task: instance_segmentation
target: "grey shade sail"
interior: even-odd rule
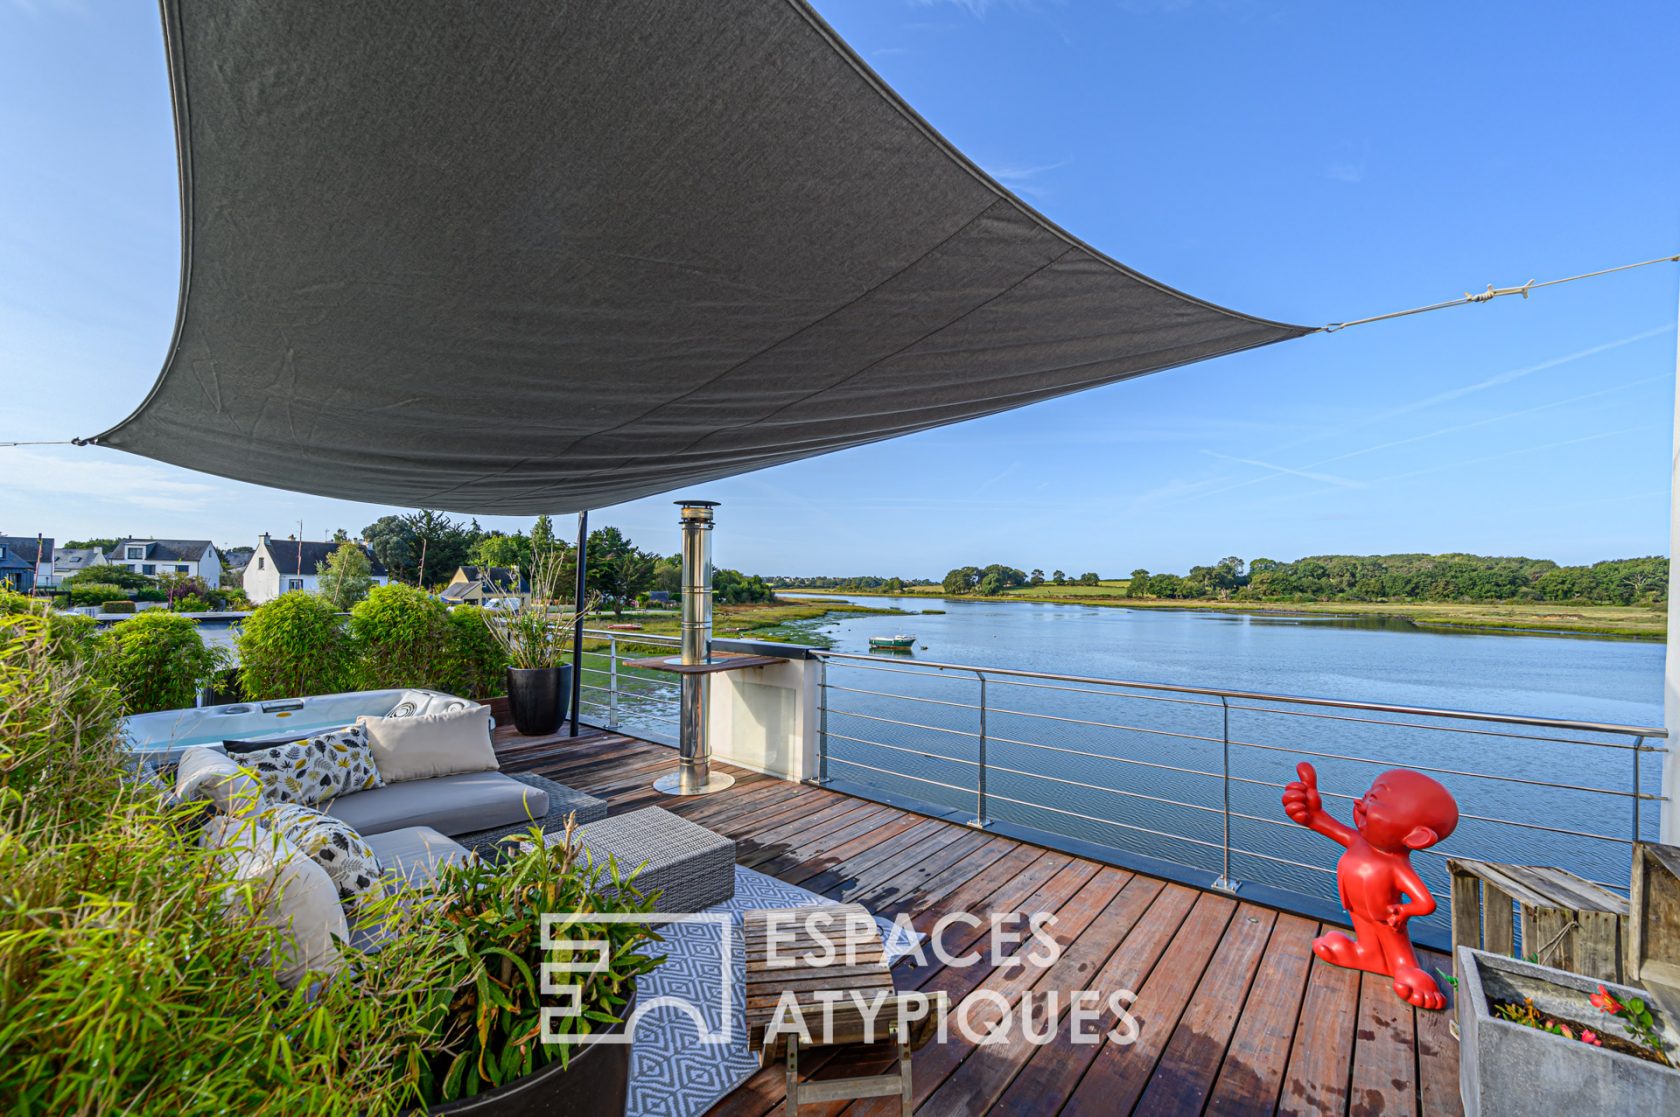
[[[800,0],[615,0],[611,2],[368,0],[352,4],[162,0],[182,177],[184,264],[177,331],[156,387],[131,417],[91,441],[202,471],[321,495],[476,513],[559,513],[614,503],[991,413],[1310,332],[1224,310],[1140,276],[1061,231],[978,170],[914,114]]]

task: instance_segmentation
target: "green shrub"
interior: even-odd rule
[[[645,923],[603,923],[590,915],[646,913],[651,905],[632,885],[603,895],[599,871],[578,862],[572,840],[552,847],[540,842],[498,865],[474,864],[444,871],[442,904],[420,903],[400,890],[373,904],[372,916],[391,919],[394,933],[374,955],[355,955],[337,979],[292,991],[281,988],[265,958],[282,946],[274,929],[251,915],[261,892],[229,890],[225,866],[187,824],[196,808],[167,808],[153,788],[121,778],[127,754],[115,735],[118,700],[68,643],[54,637],[50,619],[0,597],[0,1049],[0,1094],[9,1113],[156,1113],[194,1117],[235,1113],[385,1116],[479,1091],[574,1050],[535,1042],[540,1006],[562,1001],[539,991],[540,963],[570,957],[541,948],[541,915],[549,910],[584,913],[567,935],[613,942],[608,968],[581,981],[582,1014],[561,1018],[560,1029],[579,1036],[608,1026],[626,1003],[635,979],[658,963],[642,949],[653,937]]]
[[[461,605],[447,612],[448,632],[446,671],[435,687],[449,693],[476,699],[483,699],[506,693],[506,653],[487,625],[485,611],[476,606]]]
[[[117,703],[107,688],[86,669],[64,660],[39,616],[0,616],[0,1052],[0,1094],[9,1113],[167,1113],[174,1117],[235,1113],[389,1114],[413,1106],[415,1073],[396,1060],[423,1040],[413,983],[430,961],[403,950],[366,959],[357,980],[330,983],[314,995],[282,990],[261,958],[276,947],[275,931],[234,907],[215,856],[181,830],[187,812],[166,810],[153,790],[121,779],[126,753],[114,734]]]
[[[358,686],[365,689],[404,687],[437,687],[449,677],[449,624],[444,606],[422,591],[406,585],[396,584],[372,588],[367,597],[352,608],[348,627],[356,647]]]
[[[240,683],[250,701],[342,692],[353,688],[353,647],[342,622],[327,602],[312,593],[287,593],[259,607],[241,624],[237,645],[241,666]]]
[[[149,586],[135,591],[134,600],[138,602],[161,602],[169,600],[166,591],[155,586]]]
[[[97,606],[114,599],[121,599],[125,592],[122,587],[107,583],[83,583],[69,586],[69,594],[72,604],[76,606]]]
[[[176,600],[171,607],[177,613],[206,612],[211,610],[211,604],[202,597],[196,594],[188,594]]]
[[[137,612],[136,602],[129,600],[113,600],[104,602],[99,605],[100,611],[110,614],[133,614]]]
[[[135,714],[193,707],[200,688],[208,683],[222,665],[222,656],[206,647],[193,620],[161,610],[151,610],[114,625],[102,639],[108,645],[102,660],[103,669],[121,696],[126,713]]]

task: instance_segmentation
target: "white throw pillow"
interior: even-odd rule
[[[202,847],[219,852],[223,872],[230,878],[224,901],[231,907],[250,905],[260,919],[279,930],[282,957],[266,960],[276,966],[280,983],[287,988],[296,988],[308,974],[331,975],[342,969],[344,960],[340,945],[349,939],[348,925],[335,887],[327,872],[282,835],[250,820],[234,819],[224,815],[212,819],[199,834]]]
[[[371,848],[353,827],[312,807],[294,804],[279,804],[268,808],[259,816],[262,823],[287,838],[326,872],[336,887],[339,899],[354,919],[360,904],[383,896],[382,866]]]
[[[478,705],[442,713],[397,717],[359,717],[357,724],[365,730],[375,763],[384,782],[390,783],[499,769],[491,739],[491,717],[489,707]]]

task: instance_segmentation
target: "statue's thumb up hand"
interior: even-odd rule
[[[1303,762],[1297,765],[1297,780],[1287,784],[1281,801],[1288,816],[1298,824],[1307,825],[1313,816],[1322,810],[1322,802],[1317,786],[1316,771],[1310,763]]]

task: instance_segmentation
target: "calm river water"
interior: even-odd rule
[[[1332,810],[1346,820],[1349,803],[1384,766],[1441,768],[1466,817],[1451,839],[1416,859],[1445,908],[1445,856],[1559,865],[1625,888],[1634,807],[1630,799],[1536,785],[1550,783],[1627,791],[1633,779],[1633,751],[1505,737],[1498,725],[1245,702],[1105,690],[1014,685],[995,677],[987,681],[989,816],[1214,874],[1223,868],[1223,736],[1229,718],[1233,877],[1329,899],[1336,847],[1284,822],[1277,785],[1293,778],[1296,761],[1312,759]],[[1643,726],[1660,725],[1664,647],[1653,642],[1422,629],[1403,619],[1265,615],[917,598],[855,598],[861,603],[902,607],[904,617],[838,615],[816,628],[836,651],[865,653],[869,636],[913,632],[916,652],[829,668],[828,723],[832,777],[973,814],[979,739],[977,680],[961,672],[930,672],[912,664],[933,661],[1123,680]],[[1656,793],[1660,755],[1641,756],[1640,785]],[[1615,841],[1516,828],[1502,819],[1589,832]],[[1657,803],[1640,806],[1641,831],[1656,836]],[[1631,745],[1629,737],[1601,737],[1606,744]],[[1571,736],[1544,730],[1515,729],[1536,736]]]

